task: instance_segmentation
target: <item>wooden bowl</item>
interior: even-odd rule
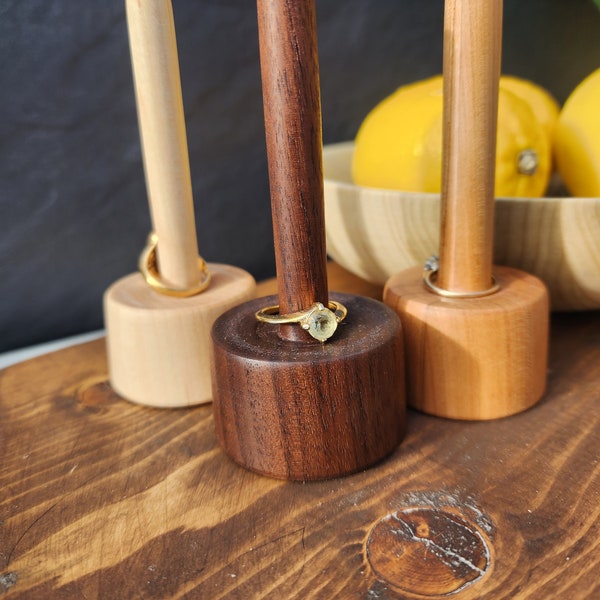
[[[361,187],[353,184],[351,176],[352,142],[345,142],[324,147],[324,177],[328,254],[343,267],[370,282],[383,285],[391,275],[416,265],[423,265],[427,258],[439,252],[440,194],[418,193]],[[553,310],[587,310],[600,308],[600,198],[546,197],[542,198],[500,198],[496,199],[494,252],[496,264],[511,266],[538,276],[548,286]]]

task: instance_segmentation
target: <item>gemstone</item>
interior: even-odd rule
[[[302,328],[308,331],[311,336],[319,341],[324,342],[333,335],[337,328],[338,323],[337,319],[332,311],[323,307],[316,309],[309,314],[301,324]]]

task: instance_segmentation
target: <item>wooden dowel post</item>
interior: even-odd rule
[[[313,0],[298,2],[291,0],[284,1],[258,0],[259,39],[265,122],[280,312],[285,314],[305,309],[318,300],[327,306],[328,298],[326,263],[322,158],[322,135],[315,5]],[[309,339],[300,328],[288,325],[280,327],[282,336],[291,339]]]
[[[409,269],[391,277],[384,288],[384,301],[399,314],[405,331],[408,403],[416,408],[438,416],[461,419],[482,420],[503,417],[525,410],[537,402],[544,393],[546,382],[549,298],[544,284],[535,277],[508,267],[493,267],[494,183],[498,96],[502,29],[502,0],[446,0],[444,38],[444,129],[441,225],[438,272],[423,272],[422,268]]]
[[[444,51],[444,154],[442,185],[442,212],[440,238],[440,262],[438,278],[438,287],[454,292],[479,292],[490,288],[492,279],[493,224],[494,220],[494,188],[498,92],[501,56],[502,16],[502,0],[447,0],[445,6]]]
[[[159,240],[157,252],[160,273],[163,280],[176,288],[188,288],[197,283],[200,276],[198,265],[198,251],[185,125],[174,23],[171,0],[126,0],[127,19],[141,139],[144,159],[146,183],[154,230]]]
[[[293,480],[329,479],[361,470],[383,458],[395,448],[404,434],[405,418],[404,378],[401,324],[394,312],[375,300],[348,295],[335,295],[333,300],[346,306],[348,314],[326,342],[316,342],[297,322],[285,325],[262,320],[267,306],[282,315],[308,310],[316,301],[327,307],[328,299],[325,245],[321,126],[315,8],[315,0],[257,0],[260,52],[279,300],[277,309],[275,297],[261,298],[230,310],[217,320],[212,332],[214,365],[213,376],[215,428],[220,445],[231,458],[245,467],[270,476]]]

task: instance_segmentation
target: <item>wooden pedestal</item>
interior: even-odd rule
[[[187,298],[175,298],[157,293],[148,286],[140,274],[132,274],[118,281],[107,290],[104,300],[105,323],[107,331],[107,348],[109,360],[110,382],[115,391],[130,401],[156,407],[179,407],[210,402],[212,395],[210,381],[210,330],[216,318],[228,309],[253,297],[256,284],[251,275],[239,268],[220,264],[209,264],[212,277],[211,286],[201,294]]]
[[[501,291],[480,298],[460,299],[443,298],[425,288],[420,267],[404,271],[391,278],[384,289],[384,301],[400,315],[405,333],[407,398],[410,405],[429,414],[456,419],[482,420],[507,416],[525,410],[537,402],[545,392],[548,343],[548,323],[549,301],[545,285],[534,276],[506,267],[495,267],[494,272]]]
[[[333,337],[324,344],[284,340],[278,334],[279,326],[256,321],[255,312],[265,306],[276,303],[276,297],[260,298],[229,311],[216,321],[212,334],[214,358],[214,412],[217,436],[222,447],[232,459],[248,469],[274,477],[298,481],[327,479],[356,472],[377,462],[394,450],[405,433],[405,398],[403,372],[403,345],[399,319],[389,308],[372,299],[340,294],[332,296],[348,307],[348,317],[341,323]]]

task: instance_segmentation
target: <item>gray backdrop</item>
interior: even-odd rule
[[[0,351],[102,327],[101,294],[114,280],[134,270],[150,226],[141,160],[123,1],[119,0],[0,0]],[[175,0],[174,5],[200,250],[206,260],[240,265],[260,279],[274,274],[255,13],[253,0]],[[317,0],[325,143],[352,139],[367,110],[399,85],[440,72],[443,17],[443,0]],[[503,72],[530,78],[547,87],[562,102],[578,81],[600,65],[600,15],[591,0],[505,0]]]

